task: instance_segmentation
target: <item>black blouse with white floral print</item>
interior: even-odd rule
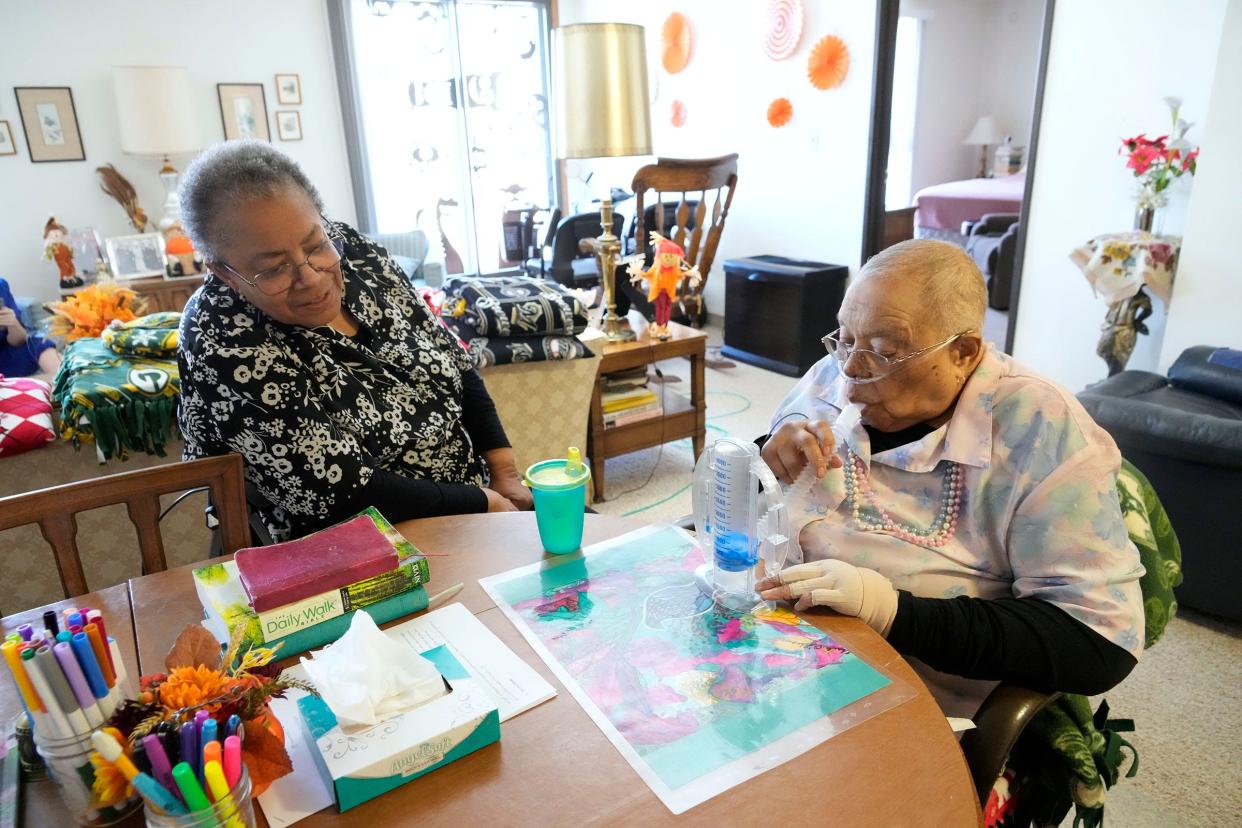
[[[307,328],[275,321],[211,275],[186,305],[180,331],[181,401],[179,415],[186,459],[237,452],[244,456],[247,478],[269,502],[258,509],[276,540],[298,536],[341,517],[341,506],[353,506],[377,470],[447,484],[486,485],[487,467],[472,439],[465,422],[463,379],[472,370],[472,360],[453,340],[383,250],[346,225],[331,222],[328,235],[345,243],[341,265],[345,286],[344,306],[362,323],[358,336],[352,338],[327,326]]]

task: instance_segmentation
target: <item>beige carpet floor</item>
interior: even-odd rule
[[[1106,695],[1114,716],[1135,719],[1137,729],[1130,739],[1140,753],[1139,775],[1122,781],[1109,794],[1106,825],[1134,828],[1168,828],[1172,826],[1242,826],[1242,627],[1185,610],[1170,625],[1163,640],[1142,658],[1132,675]],[[689,485],[693,464],[689,441],[682,441],[606,461],[606,499],[593,505],[601,513],[632,516],[645,522],[669,521],[691,512]],[[796,380],[739,362],[732,368],[706,370],[708,442],[726,434],[749,440],[766,432],[770,416]],[[663,374],[683,377],[683,381],[663,384],[666,393],[688,394],[688,362],[674,361],[658,365]],[[719,344],[721,331],[709,329],[714,344]],[[1072,826],[1072,815],[1063,825]]]

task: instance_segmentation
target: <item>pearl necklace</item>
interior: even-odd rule
[[[962,487],[961,483],[962,473],[959,463],[951,463],[942,480],[942,497],[936,520],[926,529],[916,528],[895,520],[890,515],[879,503],[868,481],[867,471],[862,459],[847,446],[844,470],[846,492],[855,526],[861,531],[887,533],[916,545],[937,548],[945,545],[954,534],[961,501]],[[862,499],[858,495],[861,491],[879,520],[863,514]]]

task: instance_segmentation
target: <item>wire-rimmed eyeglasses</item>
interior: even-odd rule
[[[274,296],[288,291],[293,286],[293,278],[297,268],[308,266],[319,272],[329,272],[341,259],[343,251],[343,243],[336,239],[327,238],[311,250],[303,262],[296,264],[289,262],[257,273],[250,277],[246,277],[227,263],[220,261],[220,265],[228,270],[244,282],[269,296]]]
[[[820,339],[827,351],[834,356],[843,370],[850,359],[857,358],[865,371],[865,377],[848,376],[849,381],[856,384],[864,384],[876,382],[889,376],[910,361],[944,347],[971,332],[969,329],[955,334],[937,343],[900,357],[888,357],[875,351],[845,345],[838,336],[842,329],[838,329]]]

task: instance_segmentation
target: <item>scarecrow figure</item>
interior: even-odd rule
[[[633,269],[632,281],[637,285],[645,279],[649,284],[647,300],[654,304],[654,319],[650,332],[661,340],[670,339],[668,327],[673,302],[676,298],[681,281],[688,279],[691,287],[696,287],[701,281],[701,274],[685,260],[685,251],[678,245],[653,230],[650,234],[650,243],[654,248],[653,266],[645,272],[638,268]]]

